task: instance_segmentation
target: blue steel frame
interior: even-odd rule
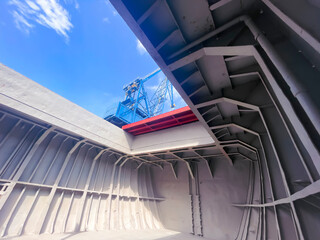
[[[105,119],[111,122],[115,123],[115,119],[121,120],[116,122],[127,123],[131,123],[150,117],[158,115],[163,113],[164,108],[164,104],[167,99],[167,93],[170,100],[170,105],[172,109],[175,106],[173,102],[173,86],[167,78],[161,81],[156,91],[149,102],[148,98],[147,93],[144,86],[144,83],[162,71],[158,69],[143,78],[139,78],[124,87],[123,90],[125,91],[126,97],[124,101],[119,102],[116,113],[113,115],[107,116]]]

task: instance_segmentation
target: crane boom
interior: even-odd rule
[[[143,119],[161,114],[164,110],[164,104],[169,97],[170,103],[170,107],[172,108],[175,106],[173,102],[173,87],[169,80],[165,77],[160,83],[149,102],[146,90],[144,85],[147,81],[155,76],[161,72],[160,67],[154,71],[143,78],[138,78],[133,81],[127,85],[122,88],[125,92],[125,100],[119,102],[117,109],[115,114],[112,114],[105,117],[105,121],[106,120],[120,127],[126,124],[135,122]]]

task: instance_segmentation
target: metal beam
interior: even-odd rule
[[[270,1],[268,0],[260,0],[277,16],[292,30],[303,40],[307,42],[316,52],[320,53],[320,42],[304,29],[296,23],[278,8]]]
[[[221,0],[217,2],[211,5],[210,5],[209,9],[212,11],[213,11],[227,4],[232,1],[234,0]]]
[[[320,193],[320,180],[318,180],[314,182],[301,190],[285,198],[279,199],[272,202],[261,204],[233,204],[234,206],[243,207],[255,207],[259,208],[264,207],[269,207],[276,206],[282,204],[291,204],[295,201]]]

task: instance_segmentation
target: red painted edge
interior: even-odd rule
[[[188,106],[182,108],[171,111],[154,117],[149,118],[133,123],[122,126],[122,129],[134,135],[138,135],[150,132],[152,132],[172,127],[189,123],[191,122],[198,121],[197,117],[196,117]]]

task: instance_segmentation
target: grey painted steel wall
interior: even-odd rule
[[[106,229],[160,229],[161,225],[158,215],[156,202],[164,199],[154,197],[148,166],[144,165],[137,169],[138,163],[122,153],[93,144],[76,136],[69,135],[57,128],[52,127],[39,121],[35,121],[15,113],[2,106],[0,113],[0,168],[0,236],[14,236],[24,234],[30,234],[87,231],[92,231]]]
[[[318,113],[320,100],[318,92],[319,86],[319,31],[313,24],[318,18],[320,10],[314,1],[225,0],[217,1],[195,0],[122,1],[114,0],[113,4],[147,49],[191,108],[204,128],[214,141],[209,141],[201,129],[197,131],[199,140],[193,141],[191,136],[185,136],[187,145],[181,148],[184,142],[180,135],[169,140],[179,139],[179,144],[174,146],[162,139],[169,132],[175,133],[174,129],[142,136],[139,140],[136,155],[129,147],[134,139],[117,129],[101,126],[109,138],[80,131],[81,126],[73,127],[73,122],[53,121],[57,113],[63,120],[66,116],[48,101],[48,107],[52,107],[50,117],[45,106],[32,109],[33,105],[39,105],[36,98],[30,97],[32,93],[23,91],[16,78],[23,84],[33,84],[2,66],[1,76],[11,95],[15,95],[14,85],[19,89],[18,96],[29,101],[30,106],[26,107],[1,92],[0,135],[0,236],[48,232],[72,232],[82,230],[117,229],[156,229],[162,227],[215,239],[283,239],[287,240],[318,239],[320,234],[320,187],[319,122]],[[156,135],[157,149],[145,142]],[[113,144],[112,133],[117,133],[119,144]],[[102,122],[91,116],[92,124]],[[45,95],[38,86],[37,96]],[[192,133],[190,126],[199,128],[199,124],[186,126]],[[61,97],[54,97],[62,103]],[[139,149],[148,149],[139,153]]]
[[[163,223],[167,223],[165,227],[188,233],[193,231],[194,219],[198,219],[198,227],[201,227],[201,207],[197,197],[198,193],[189,192],[189,184],[199,176],[193,163],[201,161],[207,174],[211,180],[213,172],[208,159],[216,155],[217,150],[215,145],[200,146],[183,149],[169,149],[164,152],[152,152],[134,155],[128,155],[107,147],[94,143],[80,136],[70,134],[60,127],[51,125],[35,118],[30,117],[4,105],[0,105],[0,217],[0,233],[2,237],[18,236],[28,234],[54,233],[103,230],[139,230],[150,229],[154,230],[163,228]],[[160,192],[162,184],[170,179],[174,181],[170,183],[171,188]],[[154,182],[159,180],[157,176],[165,177],[159,185]],[[179,183],[186,191],[177,192]],[[175,192],[173,205],[170,195]],[[158,187],[159,193],[154,192],[156,184]],[[247,175],[237,172],[247,180]],[[227,207],[235,209],[227,202]],[[197,217],[194,210],[198,206]],[[160,206],[158,202],[166,202]],[[161,213],[157,210],[161,206]]]
[[[127,154],[133,154],[179,148],[188,146],[189,147],[200,145],[210,144],[214,142],[210,136],[200,123],[196,122],[176,128],[151,134],[146,134],[139,136],[134,136],[126,132],[121,129],[64,98],[11,69],[0,63],[0,102],[6,106],[27,115],[52,125],[59,126],[63,131],[78,135],[86,139],[91,142],[109,147]],[[190,136],[186,139],[186,133]],[[173,136],[172,131],[176,132]]]
[[[208,1],[204,0],[122,1],[111,0],[112,3],[190,107],[211,136],[220,155],[231,168],[244,158],[253,162],[251,179],[254,183],[250,185],[252,195],[240,204],[233,205],[246,210],[246,217],[239,221],[240,229],[239,235],[234,236],[234,228],[223,225],[224,235],[218,235],[219,228],[208,219],[194,221],[191,229],[197,229],[200,222],[203,227],[193,233],[220,239],[315,239],[319,237],[320,215],[319,188],[320,159],[319,155],[320,107],[319,89],[320,79],[319,65],[320,59],[319,36],[320,32],[315,23],[319,21],[320,11],[319,6],[314,1],[242,0],[234,0]],[[208,207],[204,211],[219,217],[229,219],[232,226],[237,221],[234,214],[216,206],[203,204]],[[203,173],[198,168],[200,179],[192,183],[199,182]],[[206,190],[199,199],[206,199]],[[234,191],[225,187],[226,194]],[[172,224],[175,229],[181,228],[178,224]],[[209,162],[214,164],[218,160],[214,158]],[[156,185],[161,187],[161,181]],[[205,229],[213,230],[207,233]],[[242,188],[245,192],[249,188]]]
[[[113,149],[100,146],[78,136],[68,134],[60,128],[29,117],[1,104],[0,115],[0,187],[0,236],[17,236],[27,234],[53,233],[87,231],[110,229],[123,230],[155,229],[166,228],[198,235],[208,234],[222,239],[239,234],[241,220],[247,213],[241,208],[233,207],[232,204],[246,202],[251,178],[249,172],[253,163],[246,159],[240,160],[232,166],[219,157],[216,145],[210,145],[132,155],[126,155]],[[229,222],[228,215],[223,219],[212,212],[221,209],[230,213],[236,221]],[[216,228],[207,227],[201,222],[209,222],[216,225]],[[227,229],[223,229],[224,221],[231,223]],[[209,208],[213,211],[202,211]]]
[[[249,193],[248,186],[254,183],[250,175],[252,172],[253,163],[245,160],[236,162],[233,168],[223,159],[216,159],[214,162],[214,178],[209,172],[204,161],[197,163],[198,167],[198,173],[195,181],[190,178],[186,166],[179,162],[178,175],[178,180],[170,173],[169,166],[165,166],[164,171],[157,171],[153,168],[153,179],[156,183],[154,186],[157,195],[165,198],[167,200],[159,202],[159,214],[165,228],[176,230],[202,236],[203,235],[211,239],[236,239],[242,232],[241,220],[247,218],[247,212],[242,209],[231,206],[234,203],[246,202]]]

